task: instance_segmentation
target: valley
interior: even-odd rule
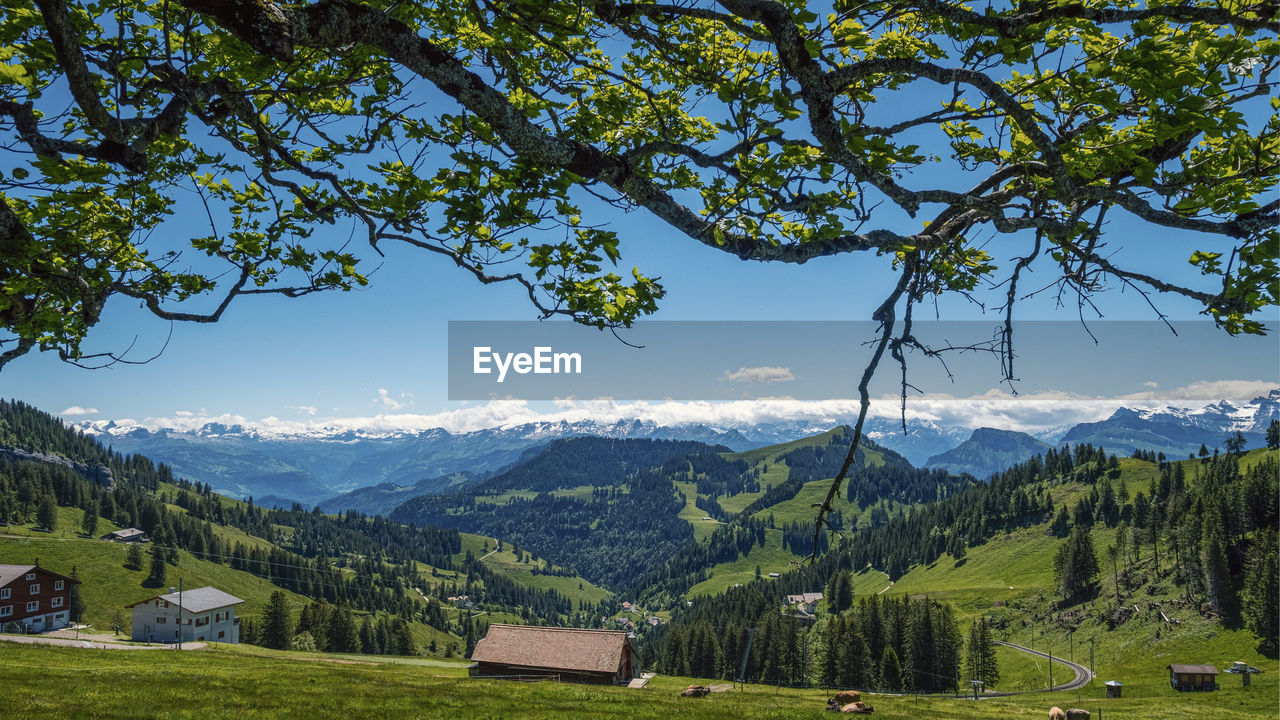
[[[1197,713],[1209,718],[1256,717],[1274,707],[1275,649],[1257,635],[1257,583],[1270,583],[1254,558],[1274,536],[1277,449],[1260,449],[1173,461],[1145,451],[1119,458],[1091,445],[1047,450],[988,478],[917,467],[895,452],[866,440],[816,549],[811,515],[848,449],[847,427],[745,451],[688,440],[635,440],[585,437],[552,440],[503,469],[426,481],[440,491],[403,501],[385,518],[358,510],[269,509],[216,493],[142,457],[116,455],[31,407],[6,404],[0,436],[24,436],[15,445],[110,470],[113,486],[97,485],[68,466],[14,461],[0,467],[0,565],[35,562],[81,578],[82,622],[100,630],[129,622],[123,605],[154,593],[148,562],[128,570],[128,547],[96,538],[121,527],[141,524],[154,537],[147,554],[164,544],[167,583],[217,587],[245,601],[239,611],[251,644],[224,647],[207,661],[231,686],[239,683],[235,667],[284,662],[305,676],[329,656],[346,672],[358,668],[402,706],[430,716],[445,707],[397,693],[405,671],[441,688],[440,699],[482,709],[485,680],[457,683],[471,650],[493,622],[624,628],[632,634],[643,665],[661,673],[646,691],[548,688],[521,690],[557,707],[589,697],[611,706],[601,714],[662,714],[661,688],[676,688],[684,677],[731,680],[745,667],[749,683],[743,700],[717,695],[690,717],[718,717],[765,691],[793,718],[819,709],[803,686],[853,685],[872,692],[878,714],[904,718],[924,709],[939,717],[1039,716],[1044,710],[1035,694],[970,701],[920,696],[909,706],[894,692],[967,688],[972,627],[990,627],[991,639],[1082,662],[1092,650],[1096,682],[1063,694],[1097,705],[1103,679],[1124,682],[1125,701],[1106,700],[1108,711],[1176,699],[1161,668],[1175,662],[1247,663],[1263,670],[1249,690],[1224,684],[1216,702],[1194,697]],[[999,678],[988,683],[990,693],[1040,691],[1070,676],[1067,667],[1024,652],[993,643]],[[314,644],[278,651],[258,647],[277,591]],[[1080,590],[1064,595],[1059,558],[1074,529],[1090,532],[1095,568]],[[352,655],[333,645],[327,618],[349,607],[361,639]],[[71,669],[76,651],[22,647],[13,653]],[[803,625],[785,605],[784,595],[823,593]],[[1200,548],[1220,536],[1225,585],[1213,586],[1211,557]],[[249,692],[241,703],[269,715],[281,710],[266,696]],[[51,493],[57,514],[50,533],[35,512]],[[837,660],[849,641],[862,660]],[[863,663],[868,671],[847,676],[845,662]],[[1217,524],[1173,520],[1209,514]]]

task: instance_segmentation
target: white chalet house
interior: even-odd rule
[[[204,587],[181,592],[173,591],[126,606],[132,609],[132,639],[136,641],[169,643],[197,641],[239,643],[239,619],[235,617],[235,606],[245,601],[212,587]]]

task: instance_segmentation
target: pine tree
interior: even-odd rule
[[[72,581],[68,590],[68,610],[69,618],[72,623],[78,623],[82,622],[84,611],[84,606],[80,590],[77,567],[73,565],[70,577]]]
[[[125,569],[138,571],[142,569],[142,552],[139,543],[130,543],[124,564]]]
[[[276,649],[287,649],[290,645],[293,635],[293,626],[287,599],[283,591],[277,590],[270,595],[264,613],[263,626],[261,630],[261,644],[266,647]]]
[[[58,518],[58,510],[55,496],[51,493],[47,493],[42,497],[37,514],[37,523],[39,527],[52,532],[56,529]]]
[[[1051,532],[1056,537],[1066,537],[1069,532],[1069,519],[1066,505],[1064,504],[1056,515],[1051,526]]]
[[[332,606],[328,623],[329,631],[327,650],[331,652],[348,653],[359,652],[359,631],[350,607],[344,606]]]
[[[259,625],[251,618],[246,617],[241,620],[239,638],[241,643],[257,645],[262,645],[259,633]]]
[[[893,647],[887,647],[881,662],[881,680],[883,688],[890,691],[895,691],[903,689],[903,670],[897,653]]]
[[[970,680],[982,680],[982,661],[979,636],[979,620],[974,621],[970,626],[969,632],[965,648],[965,654],[964,667]]]
[[[394,624],[392,632],[392,642],[394,646],[396,654],[403,656],[410,656],[418,654],[418,650],[414,641],[407,621],[402,618],[397,618]]]
[[[849,609],[852,605],[853,597],[850,574],[847,570],[840,570],[832,574],[826,588],[827,608],[830,613],[837,614]]]
[[[1245,575],[1243,589],[1243,618],[1247,627],[1260,638],[1259,651],[1269,657],[1275,657],[1280,650],[1280,549],[1278,545],[1280,541],[1275,528],[1267,528],[1257,533],[1249,549],[1245,565]]]
[[[376,640],[374,634],[371,618],[366,615],[360,624],[359,634],[360,652],[363,654],[377,654]]]
[[[85,535],[92,536],[96,535],[99,520],[98,509],[98,504],[95,502],[90,502],[85,509],[81,523],[81,527]]]
[[[1229,570],[1226,556],[1224,534],[1221,513],[1214,507],[1210,506],[1203,519],[1200,552],[1201,569],[1204,575],[1204,587],[1210,603],[1224,618],[1233,615]]]
[[[979,637],[980,659],[982,676],[984,680],[984,687],[994,688],[998,686],[1000,677],[995,648],[991,635],[989,625],[984,617],[980,620]]]
[[[1093,583],[1094,576],[1098,573],[1097,559],[1088,526],[1077,525],[1072,530],[1070,535],[1058,549],[1054,562],[1055,577],[1060,591],[1064,598],[1072,598],[1088,589]]]
[[[867,686],[871,683],[870,662],[870,654],[865,639],[857,632],[853,623],[849,623],[842,649],[841,659],[838,676],[841,685],[846,688],[858,688]]]
[[[303,606],[295,633],[300,634],[305,632],[310,634],[317,649],[323,649],[328,647],[329,639],[329,621],[331,612],[327,604],[320,601],[316,601]]]
[[[1107,547],[1107,554],[1113,566],[1113,578],[1116,601],[1118,606],[1121,601],[1118,577],[1118,559],[1120,552],[1119,544],[1113,543]]]
[[[831,687],[835,686],[839,678],[839,673],[842,648],[847,641],[845,637],[845,619],[840,616],[833,616],[827,624],[824,635],[823,654],[820,663],[819,679],[824,686]]]
[[[144,580],[143,585],[147,587],[163,587],[166,583],[166,560],[164,547],[157,543],[152,543],[150,568],[148,577]]]

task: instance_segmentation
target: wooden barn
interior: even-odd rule
[[[1170,672],[1170,685],[1177,690],[1200,690],[1211,691],[1217,689],[1216,678],[1218,671],[1216,667],[1211,665],[1194,665],[1172,664],[1167,666]]]
[[[491,677],[524,680],[552,679],[567,682],[602,684],[627,684],[637,672],[637,655],[624,632],[618,631],[492,624],[486,636],[477,643],[472,653],[469,672],[471,677]]]

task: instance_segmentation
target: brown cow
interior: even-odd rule
[[[855,690],[848,690],[844,691],[840,691],[834,695],[834,700],[842,706],[849,703],[857,702],[861,700],[860,692]]]
[[[681,694],[682,697],[704,697],[710,693],[710,689],[706,687],[694,685],[689,685]]]
[[[857,701],[844,705],[841,709],[841,713],[865,714],[869,714],[873,713],[873,708],[859,701]]]
[[[1054,706],[1049,711],[1049,716],[1050,720],[1066,720],[1067,715],[1061,708]]]
[[[1066,720],[1089,720],[1090,716],[1090,712],[1083,709],[1070,709],[1066,710]]]

